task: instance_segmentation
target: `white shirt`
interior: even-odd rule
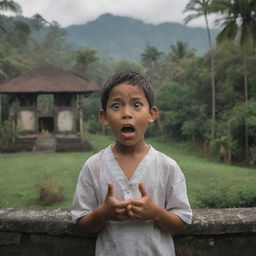
[[[76,189],[71,212],[74,222],[83,216],[91,212],[104,202],[108,188],[107,183],[112,182],[114,190],[114,196],[119,200],[125,200],[130,198],[137,199],[142,198],[138,186],[139,183],[143,183],[146,191],[150,195],[154,202],[163,208],[176,214],[185,222],[190,224],[192,219],[192,212],[188,200],[184,175],[175,161],[166,155],[158,151],[151,147],[149,151],[141,161],[135,171],[132,177],[128,180],[115,159],[110,145],[87,160],[83,167],[79,176]],[[155,255],[162,256],[175,255],[173,241],[171,235],[163,232],[151,220],[142,222],[133,220],[125,221],[108,221],[98,236],[96,246],[96,256],[124,256],[128,255],[145,256]]]

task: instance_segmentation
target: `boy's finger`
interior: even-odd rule
[[[116,209],[116,211],[115,212],[119,215],[126,214],[127,210],[126,212],[126,208],[121,208],[123,209]]]
[[[139,183],[139,189],[142,196],[143,197],[145,197],[147,194],[145,189],[143,183]]]
[[[135,219],[136,215],[135,217],[134,211],[133,213],[131,209],[128,209],[127,211],[128,215],[131,219]]]
[[[140,200],[132,200],[131,203],[132,206],[135,206],[139,207],[143,206],[143,202]]]
[[[106,197],[114,196],[113,195],[113,187],[112,183],[108,182],[108,189]]]
[[[129,200],[125,200],[127,201],[119,201],[117,205],[115,206],[118,208],[126,208],[130,203],[131,205],[131,201]]]
[[[131,208],[131,212],[132,212],[134,216],[139,216],[141,212],[141,209],[139,207],[133,206]]]

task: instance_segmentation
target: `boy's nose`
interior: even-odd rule
[[[128,119],[132,118],[131,112],[130,111],[128,107],[124,107],[123,110],[122,115],[122,119]]]

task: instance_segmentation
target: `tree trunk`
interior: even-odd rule
[[[243,54],[243,58],[244,74],[244,85],[245,103],[246,112],[247,114],[248,106],[248,82],[247,65],[247,58],[246,53],[241,53]],[[249,148],[248,135],[248,131],[247,116],[245,116],[245,147],[246,159],[249,155]]]
[[[77,98],[77,103],[79,119],[79,125],[80,135],[80,139],[83,144],[84,141],[84,134],[83,119],[83,115],[82,100],[82,95],[78,95]]]
[[[0,127],[2,124],[2,96],[0,93]]]
[[[215,80],[215,70],[214,59],[212,42],[211,35],[208,22],[207,14],[205,12],[205,16],[204,14],[207,30],[207,32],[210,49],[210,60],[211,78],[212,96],[212,118],[211,135],[211,140],[214,140],[215,136],[215,120],[216,106],[215,98],[216,100]]]

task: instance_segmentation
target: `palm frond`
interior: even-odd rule
[[[217,43],[219,44],[227,40],[234,40],[236,38],[238,31],[238,25],[237,25],[235,20],[229,20],[231,21],[226,21],[223,26],[225,26],[224,27],[220,33],[218,34],[217,39]]]
[[[202,14],[204,13],[197,13],[189,15],[188,16],[184,18],[184,23],[187,24],[191,21],[204,15]]]
[[[10,11],[16,13],[21,13],[22,11],[21,6],[13,1],[11,0],[3,0],[1,1],[0,2],[0,10],[6,11]]]

